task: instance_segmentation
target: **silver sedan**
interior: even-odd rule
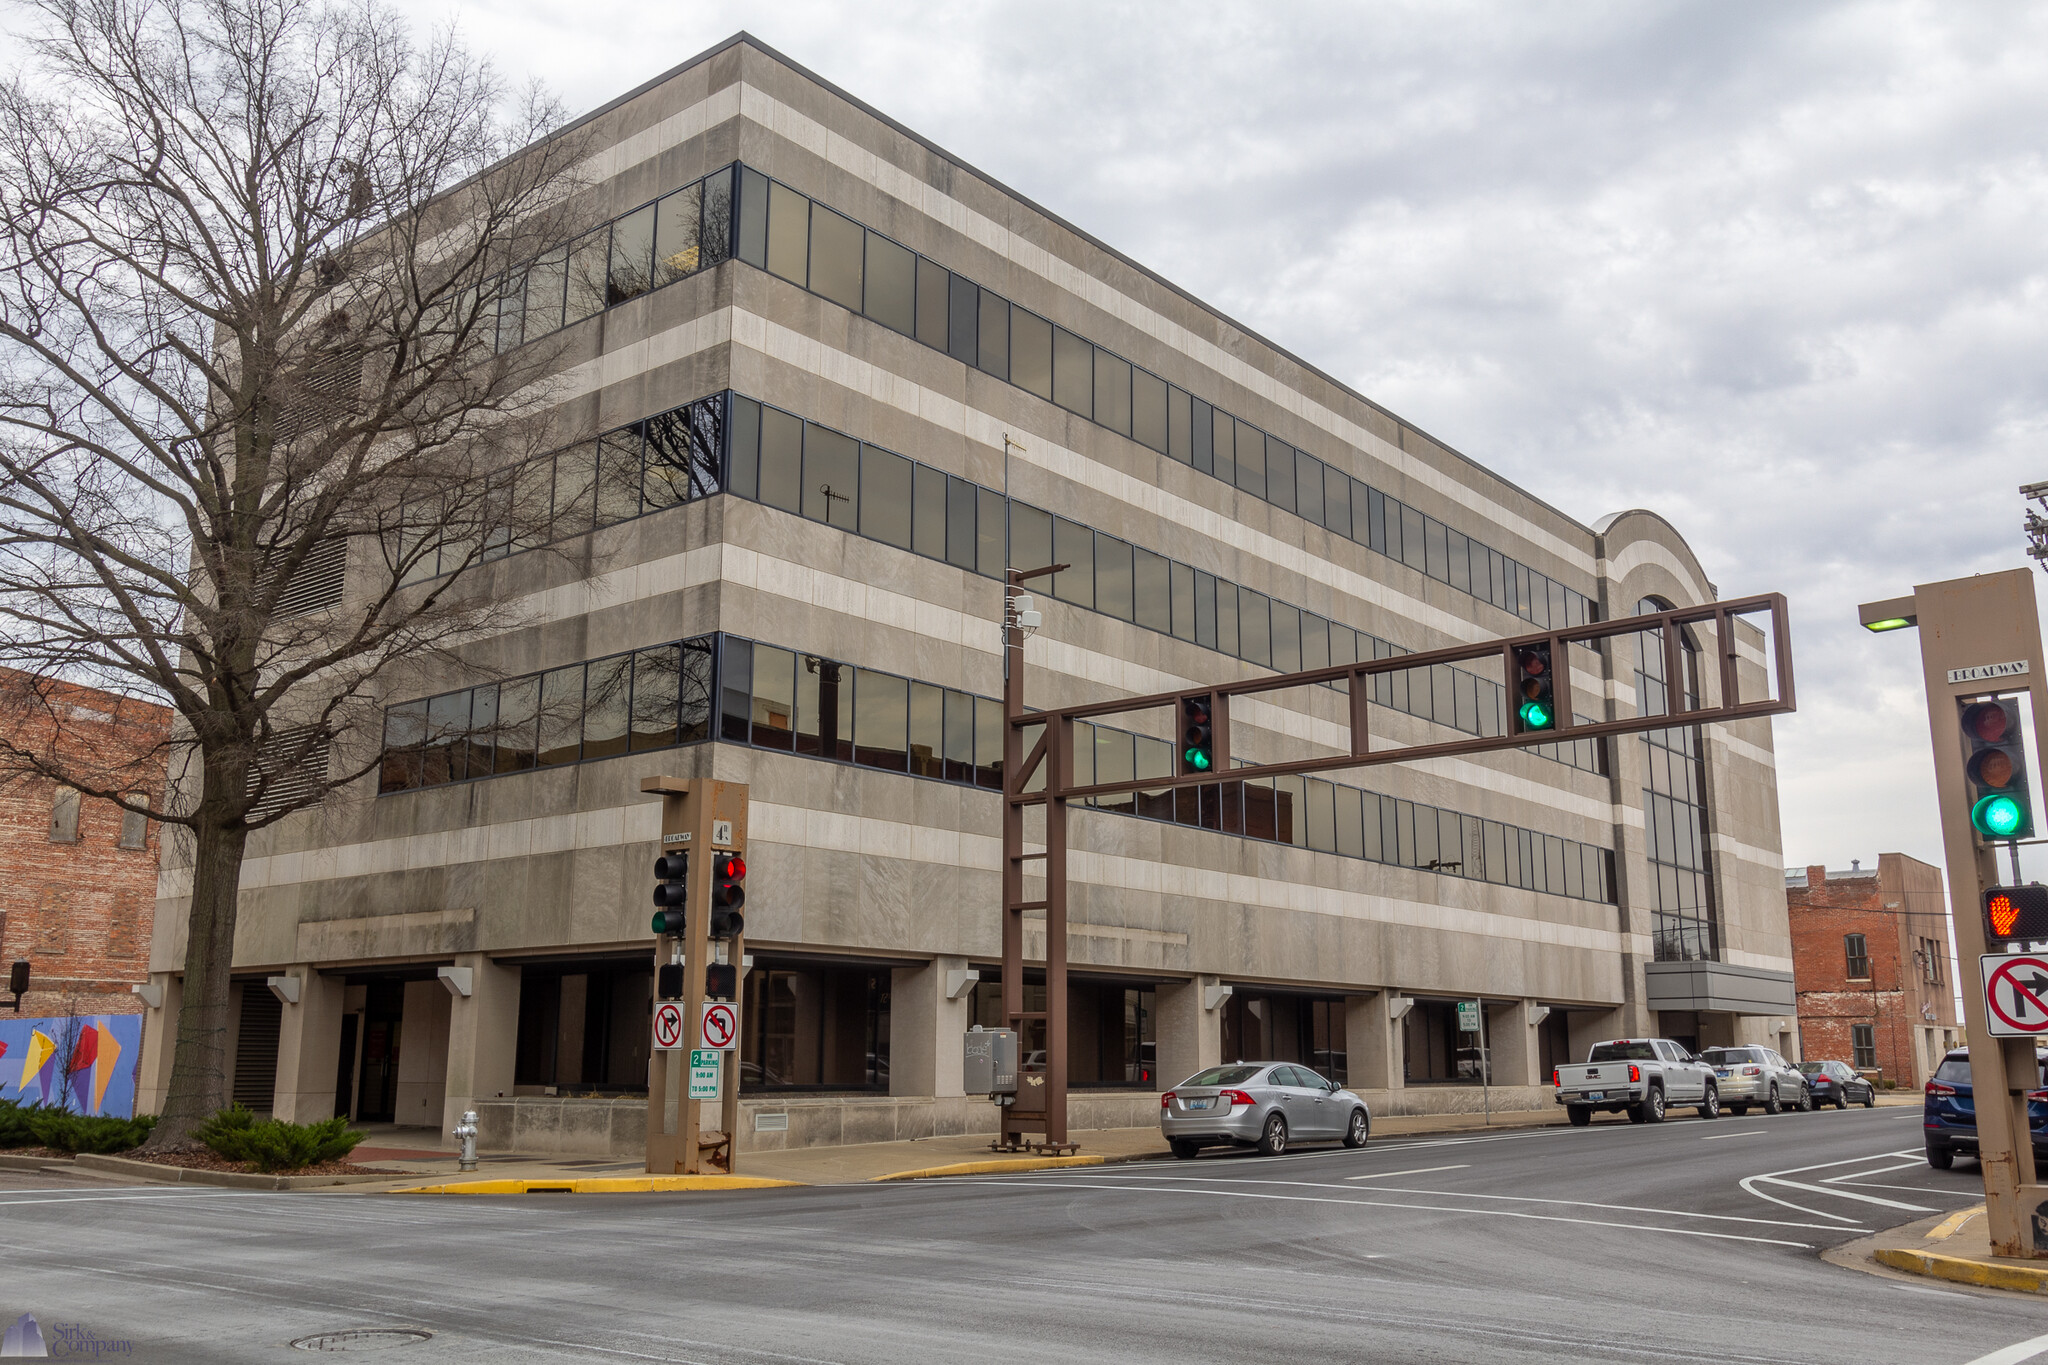
[[[1161,1095],[1160,1126],[1176,1158],[1192,1158],[1205,1145],[1255,1146],[1265,1155],[1281,1155],[1292,1141],[1340,1140],[1351,1148],[1366,1145],[1371,1119],[1364,1099],[1300,1065],[1269,1062],[1241,1062],[1206,1069]]]

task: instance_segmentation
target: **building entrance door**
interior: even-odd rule
[[[334,1111],[336,1115],[352,1119],[359,1032],[361,1015],[351,1011],[343,1015],[338,1059]]]
[[[406,983],[388,980],[368,982],[362,1028],[362,1061],[356,1120],[363,1122],[391,1122],[395,1119],[400,1034]]]

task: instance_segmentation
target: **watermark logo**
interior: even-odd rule
[[[131,1340],[104,1337],[78,1323],[53,1323],[45,1330],[31,1313],[22,1313],[0,1338],[0,1358],[99,1359],[109,1357],[133,1357],[134,1346]]]

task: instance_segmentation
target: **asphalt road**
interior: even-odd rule
[[[1918,1156],[1918,1110],[1883,1109],[1379,1141],[1360,1151],[1307,1148],[1274,1160],[1234,1155],[999,1177],[713,1195],[461,1197],[243,1193],[190,1189],[64,1187],[23,1176],[0,1176],[0,1221],[10,1247],[0,1310],[134,1344],[135,1361],[291,1361],[294,1338],[353,1329],[421,1328],[434,1336],[380,1354],[394,1365],[477,1359],[657,1361],[755,1365],[796,1362],[1372,1361],[1971,1362],[2048,1333],[2048,1307],[2036,1301],[1859,1273],[1821,1261],[1820,1250],[1980,1198],[1975,1163],[1935,1173]]]

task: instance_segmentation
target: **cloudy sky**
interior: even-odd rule
[[[1792,599],[1802,710],[1777,724],[1786,863],[1842,865],[1894,850],[1941,862],[1915,636],[1870,637],[1855,626],[1855,604],[1929,581],[2026,565],[2017,484],[2048,476],[2048,8],[1892,4],[1364,4],[1344,5],[892,4],[471,0],[454,8],[413,0],[421,20],[449,17],[510,76],[540,78],[580,113],[743,29],[1585,522],[1636,505],[1660,510],[1687,536],[1725,595],[1781,589]]]

